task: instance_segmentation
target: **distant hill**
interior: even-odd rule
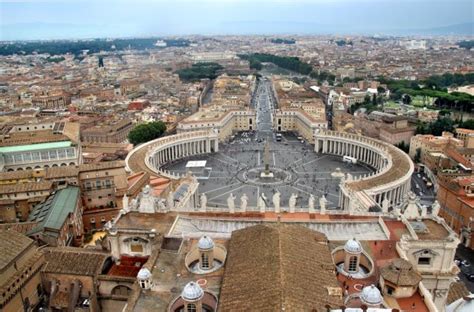
[[[430,28],[420,28],[416,29],[398,30],[392,32],[394,33],[404,35],[437,35],[441,36],[448,35],[474,35],[474,22],[469,22],[471,23],[467,23],[455,24],[446,26]]]

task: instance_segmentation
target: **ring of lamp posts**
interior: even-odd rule
[[[265,193],[267,199],[271,204],[271,196],[277,191],[281,193],[281,206],[285,207],[289,197],[294,193],[298,195],[297,207],[307,206],[309,195],[313,194],[316,198],[316,206],[319,198],[324,194],[328,202],[327,207],[334,210],[338,207],[341,179],[350,173],[354,179],[345,183],[353,186],[357,191],[364,190],[375,199],[378,194],[391,191],[397,196],[393,203],[401,202],[404,195],[403,191],[408,188],[414,165],[406,154],[394,147],[381,141],[365,137],[331,131],[323,131],[315,134],[317,146],[295,140],[291,134],[285,134],[288,138],[285,143],[270,141],[270,169],[273,174],[273,179],[262,179],[259,173],[264,170],[264,143],[254,142],[252,137],[246,136],[251,141],[243,141],[242,133],[238,134],[234,140],[227,143],[218,142],[218,136],[214,131],[200,130],[163,137],[140,145],[129,153],[126,160],[128,170],[135,172],[143,170],[173,179],[184,176],[187,172],[185,166],[188,160],[207,160],[206,169],[210,173],[192,173],[197,177],[200,184],[200,193],[205,193],[208,198],[208,206],[227,207],[226,198],[231,194],[235,195],[237,206],[240,196],[245,193],[249,198],[249,206],[256,206],[257,198],[261,193]],[[377,163],[368,159],[357,159],[357,164],[349,164],[341,160],[346,150],[337,148],[331,150],[324,148],[322,139],[327,140],[329,147],[336,143],[347,143],[346,147],[357,147],[356,151],[361,155],[360,151],[370,151],[379,158]]]

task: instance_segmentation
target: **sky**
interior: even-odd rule
[[[474,32],[472,28],[474,20],[474,1],[470,0],[0,0],[0,40],[74,39],[81,38],[152,36],[200,34],[354,34],[407,33],[416,31],[453,25],[471,23],[468,27],[468,32]]]

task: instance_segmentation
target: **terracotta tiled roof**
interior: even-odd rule
[[[106,254],[81,248],[66,247],[56,248],[50,248],[45,248],[44,250],[46,262],[43,272],[49,273],[66,274],[90,276],[93,276],[100,273],[104,262],[108,255]]]
[[[78,168],[75,166],[70,165],[70,166],[51,167],[46,170],[45,178],[48,179],[60,178],[67,177],[77,177],[78,173]]]
[[[48,190],[52,189],[52,182],[37,182],[33,183],[26,183],[16,184],[4,185],[0,185],[0,194],[11,194],[18,193],[31,192]]]
[[[18,170],[20,171],[2,172],[0,174],[0,181],[10,180],[25,179],[31,178],[33,175],[33,170]]]
[[[323,309],[328,304],[335,307],[342,304],[342,294],[335,275],[333,263],[325,235],[300,226],[282,225],[259,225],[236,231],[232,233],[220,297],[219,311],[309,311],[313,309]]]
[[[398,286],[415,286],[422,280],[421,275],[414,270],[411,264],[407,261],[403,259],[395,259],[389,264],[385,266],[381,270],[381,276],[386,280]]]
[[[125,162],[123,161],[111,161],[109,162],[103,162],[95,164],[85,164],[79,165],[79,171],[82,172],[90,171],[101,170],[116,168],[125,167]]]
[[[10,230],[6,231],[0,230],[0,272],[10,263],[22,252],[32,244],[34,244],[34,241],[26,236],[15,231]]]
[[[470,293],[469,291],[463,282],[456,282],[452,283],[449,290],[446,304],[448,305],[462,297],[469,295]]]

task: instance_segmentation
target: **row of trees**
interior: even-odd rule
[[[313,71],[312,67],[311,65],[301,61],[299,58],[295,57],[277,56],[278,55],[256,53],[254,54],[237,55],[242,59],[248,60],[250,69],[262,70],[262,62],[269,62],[274,64],[282,68],[293,71],[299,73],[303,75],[309,75],[313,79],[320,81],[320,82],[327,81],[331,84],[334,84],[336,76],[328,72],[322,71]]]
[[[467,41],[462,41],[458,43],[458,46],[462,48],[469,49],[467,50],[474,48],[474,40],[467,40],[469,41],[465,40]]]
[[[416,134],[431,134],[436,136],[440,136],[444,131],[453,132],[457,128],[463,128],[470,129],[474,130],[474,120],[468,120],[464,121],[458,120],[453,120],[448,116],[440,116],[436,121],[429,123],[424,123],[422,122],[418,123],[416,130]]]
[[[277,44],[295,44],[296,41],[293,39],[285,39],[278,38],[274,39],[271,39],[271,42]]]
[[[198,63],[194,64],[189,68],[182,69],[177,71],[176,72],[181,80],[186,81],[194,81],[207,78],[210,79],[214,79],[218,76],[218,72],[224,68],[220,65],[212,62]]]
[[[134,129],[131,130],[128,136],[129,142],[136,145],[147,142],[153,140],[162,136],[166,130],[166,124],[161,121],[157,121],[155,122],[151,122],[137,125]]]
[[[313,71],[310,73],[310,77],[317,80],[321,82],[327,81],[331,84],[334,84],[336,77],[336,76],[328,72],[323,71],[315,72],[317,71]]]
[[[365,96],[364,101],[365,102],[360,103],[356,103],[352,105],[348,108],[348,113],[353,114],[359,109],[361,108],[365,108],[367,113],[369,113],[377,109],[377,107],[381,99],[377,98],[377,97],[374,93],[372,96],[368,95]]]
[[[341,39],[343,40],[338,40],[334,42],[339,46],[351,45],[352,47],[353,43],[352,41],[348,41]]]
[[[8,43],[0,45],[0,55],[26,54],[25,55],[36,53],[40,54],[47,53],[51,55],[60,55],[69,53],[79,56],[83,50],[87,50],[91,53],[96,53],[102,51],[118,51],[125,50],[129,48],[137,50],[142,50],[156,48],[155,43],[160,38],[134,38],[130,39],[116,39],[110,40],[100,39],[76,41],[69,41],[65,40],[53,41],[19,42]],[[190,41],[186,39],[164,39],[168,46],[189,46]]]
[[[282,68],[296,72],[305,75],[311,74],[312,69],[311,65],[301,61],[298,57],[294,57],[280,56],[270,54],[262,53],[255,53],[253,54],[237,55],[242,59],[248,60],[252,67],[251,68],[257,69],[258,67],[261,68],[261,63],[267,62],[272,63]]]
[[[464,74],[453,74],[447,73],[442,75],[432,76],[424,80],[419,81],[399,80],[390,80],[382,78],[380,79],[382,83],[386,83],[391,92],[392,99],[399,100],[410,101],[404,96],[419,96],[436,98],[435,105],[441,108],[446,108],[466,111],[470,111],[474,109],[474,97],[466,93],[454,92],[448,93],[447,87],[454,86],[459,86],[469,84],[474,84],[474,73]]]

